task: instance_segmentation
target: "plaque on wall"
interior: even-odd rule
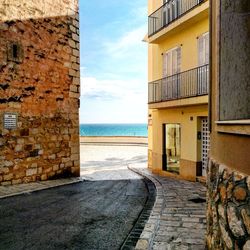
[[[15,113],[4,113],[4,119],[3,121],[5,130],[6,129],[16,129],[17,127],[17,114]]]

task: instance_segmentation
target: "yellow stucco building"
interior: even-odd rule
[[[204,0],[148,0],[148,34],[145,40],[148,42],[148,106],[148,138],[149,142],[148,159],[148,167],[155,173],[165,175],[172,175],[190,180],[196,180],[197,177],[206,175],[207,158],[209,146],[208,117],[209,63],[209,2]]]

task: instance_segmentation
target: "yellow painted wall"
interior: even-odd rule
[[[208,109],[207,104],[194,105],[190,106],[174,107],[173,106],[161,108],[149,109],[149,114],[151,114],[152,125],[149,126],[148,140],[149,158],[148,166],[153,168],[154,171],[162,170],[162,154],[163,140],[162,136],[163,130],[163,124],[168,123],[179,123],[181,126],[181,159],[193,163],[201,161],[201,152],[200,147],[201,142],[197,138],[197,133],[200,128],[200,117],[208,116]],[[148,82],[163,78],[163,53],[177,46],[181,46],[181,72],[194,68],[198,66],[198,37],[209,31],[209,25],[208,14],[199,14],[199,7],[192,10],[193,14],[192,21],[185,20],[185,22],[181,22],[181,18],[176,21],[176,24],[173,29],[168,31],[155,43],[148,43]],[[162,6],[163,2],[162,0],[148,0],[148,11],[149,15]],[[180,168],[180,174],[185,172],[186,170],[183,172]],[[197,19],[193,16],[200,16]],[[191,122],[190,117],[194,117]],[[188,15],[192,16],[189,11]]]
[[[204,33],[208,32],[209,28],[209,22],[208,18],[206,18],[191,26],[187,26],[187,28],[181,30],[181,31],[170,36],[159,44],[149,44],[148,52],[149,50],[148,59],[148,78],[149,82],[155,80],[162,78],[163,72],[163,59],[162,54],[168,50],[181,45],[181,71],[189,70],[198,66],[198,43],[197,38]]]
[[[152,136],[152,110],[149,109],[148,114],[148,167],[151,168],[152,168],[152,151],[153,147],[152,143],[153,145]]]
[[[152,14],[152,13],[163,5],[163,0],[148,0],[148,15]]]
[[[163,124],[170,123],[179,123],[181,126],[181,158],[186,160],[196,162],[201,160],[200,151],[197,145],[201,143],[197,139],[197,133],[200,126],[198,121],[199,117],[203,117],[208,115],[207,110],[207,105],[199,105],[201,106],[196,106],[177,108],[164,109],[152,110],[152,124],[153,124],[151,133],[149,135],[149,141],[152,141],[151,147],[152,145],[153,158],[154,164],[153,162],[153,167],[157,169],[162,169],[162,165],[161,161],[163,148],[162,133]],[[190,119],[192,116],[193,120]]]

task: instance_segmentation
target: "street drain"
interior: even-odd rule
[[[199,197],[197,198],[192,198],[187,201],[190,201],[196,203],[204,203],[207,201],[204,199]]]
[[[147,200],[140,214],[131,231],[125,240],[120,249],[121,250],[130,250],[135,249],[137,242],[138,241],[143,230],[149,218],[156,199],[156,190],[155,186],[153,182],[145,178],[146,179],[143,179],[147,187],[148,191],[148,195]]]

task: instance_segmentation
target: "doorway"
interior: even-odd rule
[[[181,128],[180,124],[163,124],[163,170],[176,173],[180,174],[179,173],[180,166],[181,138]]]
[[[201,151],[202,169],[202,176],[206,176],[207,168],[207,164],[208,156],[210,141],[210,136],[208,126],[208,118],[206,117],[202,117],[201,120]]]

